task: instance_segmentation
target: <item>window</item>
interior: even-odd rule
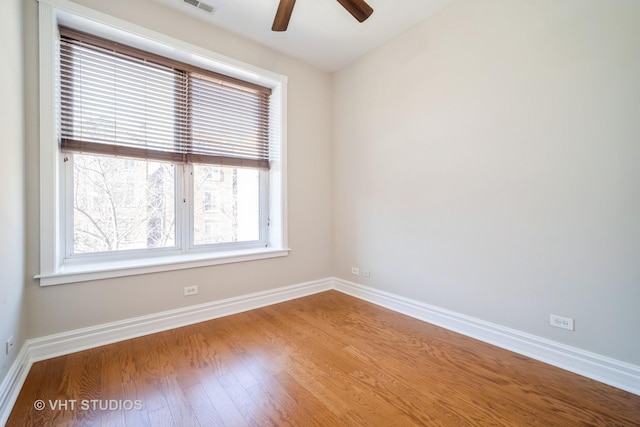
[[[41,34],[51,35],[52,56],[41,55],[41,74],[53,76],[54,88],[41,88],[42,107],[41,164],[42,214],[52,213],[57,222],[43,221],[41,285],[60,283],[286,255],[283,139],[279,131],[283,120],[285,79],[257,69],[248,70],[210,59],[216,55],[134,26],[128,30],[97,24],[40,2],[41,11],[55,15],[54,25],[41,18]],[[54,248],[53,255],[45,252],[46,248]],[[155,37],[164,43],[150,41]]]
[[[194,210],[194,244],[201,245],[220,243],[247,242],[258,240],[260,236],[260,171],[248,168],[225,168],[225,175],[230,178],[225,181],[214,181],[208,180],[210,166],[204,165],[195,165],[193,174],[194,190],[193,200],[196,206],[202,206],[201,210]],[[213,220],[220,225],[219,234],[214,236],[206,231],[206,223]]]
[[[139,160],[131,161],[127,159],[83,154],[74,154],[68,161],[68,168],[73,171],[72,205],[73,219],[72,226],[67,229],[72,246],[72,255],[123,251],[135,249],[175,247],[175,236],[175,167],[169,163]]]
[[[63,27],[60,31],[60,71],[61,151],[66,153],[71,199],[67,212],[74,218],[65,229],[68,259],[92,253],[113,253],[134,249],[179,248],[180,240],[186,241],[187,248],[220,243],[242,243],[246,246],[265,246],[267,219],[261,203],[261,192],[268,192],[268,181],[264,176],[269,168],[269,111],[270,89],[241,81]],[[218,210],[222,235],[201,234],[201,225],[214,210]],[[221,175],[221,164],[237,167],[225,167],[231,179],[226,182],[214,179],[212,186],[207,178]],[[181,202],[176,200],[178,183],[187,188]],[[137,183],[133,200],[127,195],[130,183]],[[188,216],[188,222],[175,222],[180,216]],[[202,198],[203,209],[197,209]]]

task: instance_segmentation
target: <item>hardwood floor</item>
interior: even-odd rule
[[[330,291],[281,304],[60,357],[34,364],[9,418],[8,426],[82,425],[133,426],[199,426],[293,425],[310,426],[355,425],[378,426],[439,425],[571,426],[575,425],[640,426],[640,397],[390,311],[334,291]],[[45,408],[39,411],[33,405],[40,398]]]

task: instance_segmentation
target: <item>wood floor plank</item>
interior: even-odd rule
[[[355,367],[351,374],[357,377],[364,383],[385,390],[386,394],[403,398],[395,400],[396,404],[400,402],[403,410],[411,414],[420,414],[420,419],[415,422],[432,424],[434,420],[428,415],[437,415],[445,407],[439,400],[441,395],[450,391],[451,384],[446,384],[438,389],[438,384],[432,374],[427,383],[421,385],[418,380],[425,375],[418,370],[410,371],[408,375],[402,376],[402,371],[407,370],[407,366],[403,365],[401,370],[394,371],[395,362],[385,365],[379,362],[387,359],[381,354],[377,358],[368,357],[365,363],[350,361]],[[362,350],[358,351],[353,347],[357,343],[365,347],[370,340],[358,341],[356,336],[351,336],[348,342],[353,343],[341,349],[362,359],[366,352]],[[318,342],[327,344],[329,349],[332,347],[339,348],[347,341],[341,341],[332,342],[333,336],[317,331]],[[453,423],[453,418],[457,417],[456,423],[469,423],[465,412],[457,413],[455,408],[448,408],[446,417]],[[420,388],[429,390],[430,399],[419,394],[414,387],[407,386],[417,384]],[[467,405],[475,406],[475,411],[483,411],[487,409],[483,404],[469,401]],[[426,402],[431,402],[431,409],[422,413],[417,409],[424,406]],[[462,395],[464,384],[456,384],[456,393]],[[337,352],[333,359],[337,359],[344,352]],[[477,395],[477,389],[472,388],[472,393]],[[317,351],[324,351],[323,347],[318,347]],[[366,368],[372,366],[373,370]],[[400,378],[395,378],[399,374]]]
[[[124,397],[121,375],[121,361],[120,354],[118,353],[112,356],[107,356],[109,359],[101,370],[102,375],[103,392],[97,410],[92,407],[90,413],[96,413],[101,416],[102,426],[116,426],[120,427],[125,425],[125,417],[121,402]],[[92,405],[96,404],[92,402]]]
[[[205,324],[200,324],[199,327],[203,336],[208,344],[208,348],[215,354],[218,360],[224,361],[224,364],[218,362],[218,366],[224,366],[224,369],[216,369],[221,374],[227,374],[232,372],[236,378],[242,385],[245,389],[254,386],[260,382],[244,365],[237,357],[227,340],[226,341],[220,330],[216,329],[212,335],[208,335],[208,331],[211,331],[211,328],[207,328]]]
[[[150,422],[152,426],[157,427],[177,427],[172,416],[171,412],[168,407],[161,407],[149,413]]]
[[[581,425],[610,426],[640,426],[640,397],[511,352],[399,314],[334,291],[330,291],[255,310],[35,363],[28,374],[6,426],[124,425],[129,426],[260,426],[265,425],[330,426],[449,425],[556,426]],[[105,403],[140,400],[141,407],[134,411],[119,407],[112,410],[68,410],[51,404],[87,399]],[[33,407],[38,398],[45,404],[41,411]]]
[[[42,411],[35,408],[40,402],[36,402],[38,398],[38,389],[40,389],[47,368],[47,364],[40,362],[33,365],[26,378],[10,416],[15,420],[22,420],[27,425],[39,425],[35,422],[40,418]],[[18,402],[25,402],[20,406]]]
[[[350,402],[346,401],[327,384],[320,380],[318,367],[305,359],[273,354],[268,354],[266,350],[252,340],[250,334],[245,334],[244,338],[249,346],[254,348],[253,352],[248,352],[238,355],[252,369],[257,371],[256,376],[260,377],[265,371],[272,375],[278,376],[284,372],[291,376],[294,380],[303,386],[306,390],[323,404],[326,412],[337,414],[342,421],[344,425],[366,425],[365,420],[354,409],[355,405]],[[260,348],[259,353],[254,349]]]
[[[260,409],[260,415],[264,420],[268,419],[271,425],[280,426],[292,426],[296,425],[292,418],[292,416],[288,409],[287,405],[283,405],[283,399],[274,400],[264,392],[261,383],[248,389],[247,392],[251,397]]]
[[[405,419],[406,423],[417,424],[431,424],[435,420],[430,416],[435,410],[426,412],[422,410],[426,399],[411,387],[407,386],[410,382],[400,382],[386,371],[379,369],[374,366],[363,364],[360,358],[344,349],[342,342],[335,340],[331,337],[318,334],[315,338],[310,337],[302,341],[302,348],[313,348],[315,357],[320,361],[332,360],[334,370],[340,370],[344,376],[342,382],[352,384],[372,396],[371,400],[389,408],[389,416],[391,420]],[[326,370],[327,366],[321,369]]]
[[[162,335],[166,345],[166,349],[172,362],[172,366],[175,371],[175,375],[180,385],[184,388],[199,383],[198,371],[208,367],[209,346],[203,341],[204,337],[192,328],[187,328],[183,327],[172,330]]]
[[[271,407],[278,413],[280,418],[285,418],[291,425],[315,426],[322,427],[340,425],[344,424],[342,420],[325,406],[321,401],[285,372],[281,373],[266,381],[250,388],[248,391],[255,401]]]
[[[231,373],[219,377],[218,379],[224,391],[231,399],[245,420],[251,425],[267,425],[271,426],[275,425],[263,412],[247,392],[237,380],[234,375]]]
[[[320,340],[305,338],[306,342],[302,342],[298,345],[287,341],[287,331],[279,332],[273,323],[269,323],[270,327],[247,333],[253,334],[257,333],[262,334],[255,339],[262,342],[264,348],[271,351],[273,356],[284,356],[288,358],[284,365],[291,366],[303,365],[305,370],[309,371],[330,385],[331,390],[343,401],[356,408],[359,415],[363,417],[366,423],[380,422],[388,425],[400,423],[404,425],[415,424],[411,421],[411,416],[391,406],[380,405],[383,399],[377,392],[349,374],[351,368],[333,354],[326,357],[319,346]],[[264,321],[264,310],[260,312],[246,313],[246,317],[250,318],[252,323],[259,323]],[[301,373],[297,371],[294,375]]]
[[[224,425],[228,427],[232,427],[236,426],[240,427],[249,426],[248,422],[240,412],[238,408],[220,383],[216,376],[212,375],[202,379],[201,384],[204,390],[218,413],[219,414]]]
[[[185,396],[190,405],[193,409],[197,420],[201,426],[224,426],[224,423],[204,389],[200,383],[185,388]]]
[[[53,408],[59,408],[58,404],[60,393],[65,371],[66,360],[63,356],[58,358],[50,359],[46,365],[46,369],[41,383],[35,394],[35,397],[31,401],[32,405],[36,400],[45,401],[45,409],[41,411],[34,417],[35,425],[62,425],[68,423],[71,414],[67,411]]]
[[[148,411],[144,404],[146,394],[144,393],[144,389],[139,389],[136,381],[130,381],[126,382],[123,382],[123,398],[127,401],[132,402],[131,406],[133,409],[125,411],[125,426],[136,426],[143,427],[151,425],[149,418]]]
[[[171,412],[174,421],[177,425],[184,426],[199,426],[196,416],[187,397],[184,393],[176,377],[172,375],[163,377],[160,380],[160,384],[168,403],[168,407]]]
[[[135,384],[139,398],[143,399],[144,409],[150,413],[154,411],[167,406],[168,404],[163,392],[159,385],[160,371],[160,367],[155,356],[155,352],[149,343],[149,337],[142,337],[131,341],[132,352],[135,356]]]
[[[390,374],[388,369],[381,369],[373,363],[367,364],[363,362],[361,353],[349,351],[352,345],[345,346],[345,342],[337,339],[333,336],[325,334],[315,329],[313,337],[307,337],[303,342],[304,346],[314,348],[317,355],[322,361],[330,359],[340,364],[353,380],[358,382],[362,388],[368,386],[373,390],[379,389],[383,391],[382,396],[393,398],[391,404],[415,419],[414,421],[420,423],[433,423],[434,421],[426,412],[420,411],[424,404],[424,400],[418,392],[408,385],[411,381],[400,382]],[[289,323],[291,328],[302,330],[308,330],[312,325],[304,321],[291,321],[292,317],[278,311],[279,307],[274,306],[272,316],[279,323]]]
[[[144,404],[147,395],[146,388],[146,382],[140,380],[140,372],[138,371],[141,366],[136,363],[136,355],[134,345],[135,341],[131,340],[122,342],[120,354],[120,378],[124,410],[125,426],[138,426],[143,427],[151,425],[149,420],[148,409]]]

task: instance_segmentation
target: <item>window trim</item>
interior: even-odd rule
[[[287,77],[265,70],[91,9],[67,0],[39,0],[40,100],[40,273],[34,277],[40,280],[40,285],[45,286],[175,270],[288,256],[287,215],[286,142]],[[62,25],[135,46],[141,49],[200,67],[214,70],[229,76],[271,88],[273,94],[272,119],[279,133],[275,137],[279,139],[278,155],[271,162],[269,173],[269,208],[268,247],[212,252],[198,252],[146,257],[133,260],[117,260],[97,263],[65,264],[64,238],[61,220],[70,217],[62,214],[65,207],[62,181],[65,177],[61,166],[58,142],[58,122],[57,89],[59,81],[56,71],[56,58],[58,30],[58,25]]]

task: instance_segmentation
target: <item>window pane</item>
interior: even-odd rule
[[[260,171],[253,169],[248,169],[199,165],[194,165],[194,245],[222,243],[256,241],[260,239]]]
[[[129,159],[75,154],[73,158],[74,166],[73,175],[74,183],[73,206],[73,253],[84,253],[166,247],[175,246],[175,166],[166,163]]]

